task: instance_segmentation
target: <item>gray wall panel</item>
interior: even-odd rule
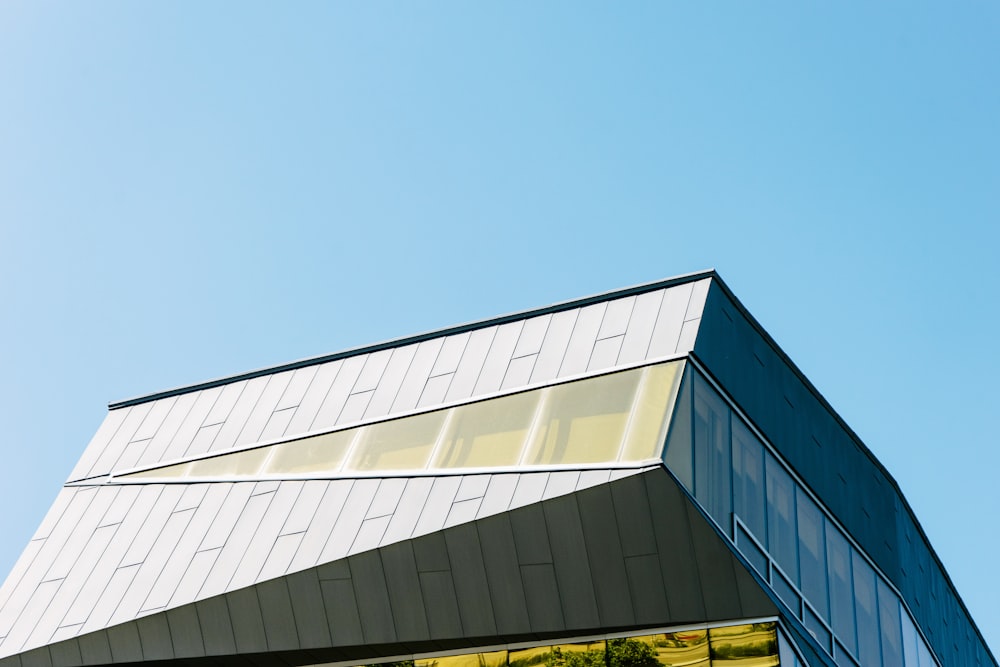
[[[143,659],[141,642],[136,625],[132,623],[109,628],[106,631],[112,655],[113,662],[138,662]]]
[[[74,638],[65,641],[61,641],[50,646],[49,649],[53,663],[67,667],[80,667],[83,663],[83,659],[78,640]]]
[[[562,609],[559,599],[559,592],[552,564],[537,564],[535,565],[522,565],[520,569],[524,587],[528,616],[533,630],[537,632],[548,632],[565,630],[565,624],[562,614]]]
[[[418,572],[412,545],[408,542],[388,546],[381,550],[381,558],[388,589],[389,597],[396,629],[399,640],[404,642],[411,641],[426,640],[430,635],[426,616],[424,612],[424,600],[421,592]]]
[[[259,574],[279,534],[280,529],[294,504],[303,485],[302,482],[286,481],[281,483],[261,520],[255,529],[251,540],[227,588],[228,590],[244,587],[260,581]]]
[[[657,548],[646,488],[644,475],[635,475],[621,480],[610,486],[614,508],[618,523],[623,553],[626,557],[657,553]]]
[[[667,598],[665,594],[658,555],[657,554],[626,557],[626,568],[629,584],[629,588],[636,620],[640,624],[652,624],[662,622],[663,619],[670,618]]]
[[[284,577],[274,580],[261,582],[256,587],[261,607],[261,611],[269,651],[293,650],[300,647],[292,605],[287,585]]]
[[[237,650],[227,600],[225,595],[197,602],[194,606],[197,613],[206,655],[223,655],[233,653]]]
[[[265,377],[266,384],[264,389],[254,406],[233,444],[237,446],[259,442],[263,431],[270,419],[279,401],[284,394],[293,376],[292,370]]]
[[[632,625],[635,620],[628,590],[627,575],[623,564],[624,560],[610,490],[605,486],[598,486],[576,494],[579,506],[588,558],[592,571],[599,574],[594,581],[599,608],[603,624],[610,626]]]
[[[607,307],[607,303],[597,303],[581,309],[568,344],[559,371],[560,376],[574,375],[586,371],[603,317]]]
[[[147,661],[173,659],[174,655],[169,626],[164,615],[154,615],[138,619],[134,624],[139,634],[143,658]]]
[[[303,400],[318,371],[323,366],[307,366],[292,371],[291,376],[281,396],[274,407],[274,411],[281,411],[287,409],[298,407]]]
[[[502,514],[479,521],[477,525],[485,569],[498,632],[503,633],[523,633],[529,630],[526,601],[509,516]]]
[[[48,647],[43,647],[35,650],[24,652],[20,657],[22,666],[25,667],[52,667],[52,658],[50,653]]]
[[[337,360],[321,365],[317,370],[308,388],[302,398],[288,426],[286,433],[291,435],[309,431],[328,395],[343,365],[344,360]]]
[[[225,595],[237,651],[245,653],[263,652],[268,649],[260,602],[258,598],[256,588],[252,587],[231,592]]]
[[[349,561],[352,574],[352,581],[360,615],[362,629],[366,643],[388,643],[396,641],[397,635],[379,552],[369,552],[349,557]]]
[[[636,302],[636,296],[629,296],[609,301],[601,326],[597,335],[598,340],[622,336],[626,333]]]
[[[247,380],[244,388],[225,421],[218,435],[212,444],[211,451],[218,451],[230,449],[235,445],[240,434],[255,410],[258,402],[270,380],[270,376],[263,376]]]
[[[79,640],[81,655],[85,664],[103,664],[110,663],[112,659],[110,644],[106,631],[101,631],[90,634],[81,636]]]
[[[327,542],[320,555],[320,563],[338,559],[348,554],[379,485],[380,479],[360,479],[355,481],[348,497]]]
[[[522,321],[518,321],[498,326],[488,353],[483,363],[481,371],[475,385],[472,395],[491,393],[499,390],[505,375],[523,326]]]
[[[168,625],[174,653],[177,658],[200,657],[206,655],[197,611],[195,605],[186,605],[180,608],[168,610],[165,615]]]
[[[552,318],[552,314],[545,314],[524,320],[522,329],[513,353],[513,357],[516,358],[532,355],[537,355],[540,351],[550,322]]]
[[[304,648],[316,648],[330,646],[331,638],[320,583],[315,568],[302,572],[292,574],[285,578],[288,587],[295,623],[300,645]]]
[[[601,625],[592,581],[595,574],[591,571],[586,549],[576,498],[564,496],[543,504],[542,508],[545,519],[564,619],[568,628],[593,628]]]
[[[664,290],[645,293],[637,296],[625,335],[619,355],[619,362],[625,364],[645,360],[656,321],[663,298]]]
[[[518,562],[522,565],[552,562],[552,556],[549,544],[544,514],[541,505],[532,505],[514,510],[509,513],[510,524],[513,532],[514,542],[518,558]]]
[[[68,480],[77,480],[88,476],[90,471],[101,456],[111,439],[120,427],[132,408],[120,408],[114,410],[110,410],[85,449],[79,461],[70,474]]]
[[[184,422],[199,396],[198,391],[178,396],[168,414],[153,436],[149,444],[136,463],[137,466],[144,466],[165,460],[165,454],[171,442]]]
[[[389,361],[375,390],[364,416],[365,420],[384,416],[389,413],[406,373],[414,358],[417,348],[416,344],[393,349]]]
[[[367,354],[344,359],[342,365],[311,425],[305,430],[319,430],[331,428],[338,423],[338,419],[364,366],[367,359]]]
[[[450,572],[451,568],[446,542],[442,533],[435,533],[412,540],[412,542],[416,565],[419,572],[429,572],[433,571],[442,572]]]
[[[308,528],[304,535],[298,551],[292,561],[290,570],[297,571],[316,565],[351,491],[353,480],[335,480],[330,483]]]
[[[648,358],[670,355],[675,353],[691,294],[691,284],[685,284],[667,289],[664,293],[659,313],[653,331],[647,353]]]
[[[498,327],[497,326],[472,331],[445,398],[449,401],[463,399],[470,397],[478,380]]]
[[[647,491],[652,515],[657,518],[653,524],[668,605],[674,618],[705,618],[705,611],[700,574],[696,566],[694,549],[689,538],[690,530],[682,492],[673,480],[664,475],[655,473],[647,474]]]
[[[467,636],[488,636],[496,633],[496,624],[492,609],[492,602],[476,526],[469,522],[444,532],[451,568],[464,630]]]
[[[432,639],[460,637],[463,632],[457,597],[450,572],[434,571],[419,574],[429,632]]]
[[[562,363],[579,314],[579,308],[553,314],[532,372],[531,382],[545,382],[556,378],[559,374],[559,369]]]
[[[472,335],[471,333],[467,332],[458,334],[445,337],[439,352],[430,372],[430,377],[455,373],[464,354]]]
[[[688,513],[691,530],[688,534],[694,549],[697,564],[701,573],[702,589],[704,593],[705,611],[709,618],[718,620],[738,618],[741,612],[732,556],[708,523],[693,506],[689,504]]]
[[[365,639],[362,630],[360,616],[351,579],[321,581],[321,589],[329,623],[329,629],[333,643],[339,645],[355,645],[364,643]]]
[[[444,339],[436,338],[418,344],[412,361],[403,378],[391,407],[392,412],[410,411],[416,407],[442,346]]]

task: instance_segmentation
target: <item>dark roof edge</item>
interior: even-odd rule
[[[109,410],[119,409],[195,391],[216,387],[235,382],[324,363],[345,358],[421,342],[431,339],[465,332],[533,317],[572,309],[610,300],[644,293],[709,278],[719,279],[714,268],[700,271],[557,303],[542,307],[512,313],[376,343],[319,356],[306,358],[271,367],[266,367],[242,373],[112,402],[107,405]]]
[[[930,554],[937,564],[946,581],[986,651],[995,664],[999,664],[988,643],[982,634],[974,618],[927,535],[920,521],[896,480],[859,436],[846,422],[812,382],[805,375],[735,295],[717,272],[711,270],[714,281],[733,305],[772,348],[780,358],[843,429],[888,481],[912,519],[920,537],[928,547]],[[695,350],[692,355],[699,359]]]

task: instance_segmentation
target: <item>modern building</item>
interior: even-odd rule
[[[713,272],[704,272],[115,403],[0,591],[0,667],[72,667],[150,663],[214,667],[283,667],[393,663],[426,667],[498,667],[815,666],[998,667],[893,478]]]

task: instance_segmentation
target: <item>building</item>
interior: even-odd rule
[[[0,592],[0,667],[52,667],[144,663],[230,667],[397,663],[447,667],[654,667],[658,665],[852,665],[998,667],[893,479],[712,271],[705,272],[112,404],[109,413]]]

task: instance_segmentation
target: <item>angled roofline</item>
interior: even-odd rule
[[[714,268],[677,276],[556,303],[546,306],[530,309],[393,339],[318,356],[306,358],[274,366],[267,367],[147,394],[110,402],[107,406],[109,410],[129,407],[156,400],[233,383],[355,356],[404,346],[440,337],[457,334],[543,315],[555,313],[620,298],[631,296],[710,278],[723,284]],[[727,286],[723,288],[731,295]]]

